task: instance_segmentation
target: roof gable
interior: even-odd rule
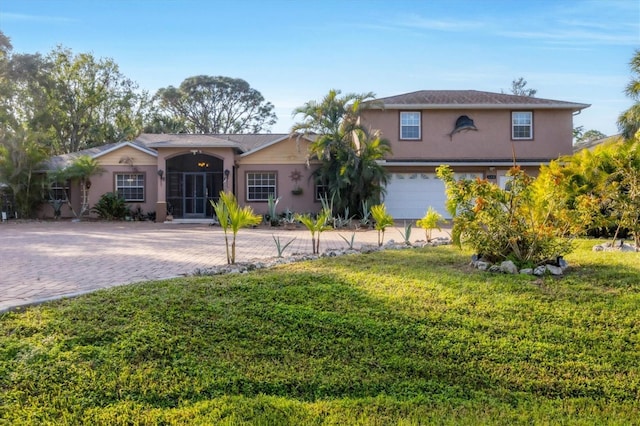
[[[130,147],[151,156],[157,157],[157,152],[135,141],[126,141],[122,142],[107,144],[85,149],[83,150],[51,157],[44,165],[46,170],[62,169],[70,165],[78,158],[84,156],[88,156],[94,159],[100,158],[102,156],[118,150],[124,147]]]
[[[480,109],[514,109],[518,108],[537,109],[566,109],[577,111],[588,107],[591,105],[533,97],[471,90],[422,90],[378,99],[364,103],[365,107],[376,109],[457,109],[461,107]]]

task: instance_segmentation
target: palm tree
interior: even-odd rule
[[[378,202],[387,181],[387,171],[376,162],[390,152],[390,144],[376,133],[370,134],[360,123],[360,111],[364,102],[375,98],[372,92],[360,94],[349,93],[342,96],[340,90],[331,90],[320,102],[310,101],[294,110],[294,116],[299,114],[303,115],[303,120],[292,127],[291,132],[304,135],[319,135],[310,146],[309,157],[319,159],[322,165],[313,173],[316,180],[326,186],[337,210],[341,211],[347,208],[351,211],[357,211],[364,200],[370,204]]]
[[[236,240],[237,234],[240,228],[257,225],[262,221],[262,217],[255,214],[250,206],[240,207],[235,196],[231,193],[221,191],[218,202],[210,201],[220,224],[224,231],[227,259],[228,264],[235,264],[236,254]],[[231,250],[230,251],[228,235],[229,230],[231,230],[232,236]]]
[[[636,102],[629,109],[622,113],[618,119],[618,126],[621,131],[622,135],[625,140],[631,140],[640,129],[640,49],[637,49],[630,63],[630,67],[633,74],[636,74],[627,85],[625,89],[625,94]]]

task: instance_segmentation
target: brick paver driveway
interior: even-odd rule
[[[15,307],[130,283],[187,275],[197,270],[227,264],[222,228],[199,224],[167,224],[147,222],[10,222],[0,223],[0,312]],[[284,254],[311,253],[310,233],[306,230],[273,229],[244,229],[239,232],[236,260],[241,262],[277,256],[273,235],[279,236],[283,244],[296,237]],[[347,245],[340,235],[350,238],[352,230],[323,232],[320,251],[332,248],[343,248]],[[355,246],[376,243],[377,233],[372,230],[356,232]],[[386,239],[402,240],[401,233],[395,229],[387,229]],[[414,230],[412,241],[425,237],[422,230]]]

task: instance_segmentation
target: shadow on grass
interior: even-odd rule
[[[258,397],[262,395],[306,401],[374,398],[385,395],[400,401],[495,401],[518,405],[520,398],[586,398],[631,401],[637,400],[638,354],[630,336],[640,319],[632,306],[616,304],[616,296],[595,292],[588,298],[581,297],[587,287],[599,288],[589,272],[579,277],[583,286],[572,290],[573,278],[545,282],[546,287],[556,289],[552,296],[529,277],[494,275],[466,270],[467,254],[448,249],[436,251],[426,249],[353,256],[300,263],[254,273],[163,281],[106,290],[71,300],[61,301],[4,316],[0,322],[0,378],[0,392],[7,411],[30,404],[54,412],[62,403],[79,412],[89,407],[103,407],[130,402],[156,407],[176,407],[229,396]],[[631,285],[634,269],[623,271]],[[611,317],[625,318],[624,322],[611,321]]]

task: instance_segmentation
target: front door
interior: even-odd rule
[[[184,218],[202,218],[206,216],[206,205],[208,198],[208,192],[206,184],[206,173],[184,173],[183,206]]]

